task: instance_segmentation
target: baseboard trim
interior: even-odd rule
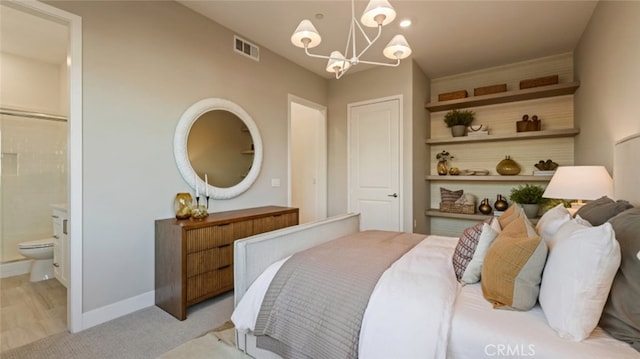
[[[82,318],[82,330],[87,329],[142,309],[149,307],[155,304],[155,291],[150,291],[137,296],[99,308],[83,313]]]
[[[30,273],[31,265],[31,260],[26,259],[20,260],[8,262],[0,264],[0,278],[4,278],[26,274]]]

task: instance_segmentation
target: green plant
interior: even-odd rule
[[[437,154],[436,155],[436,159],[440,161],[447,161],[454,158],[454,156],[450,155],[450,153],[444,150],[443,151]]]
[[[512,188],[511,191],[510,199],[514,202],[522,204],[540,204],[544,190],[541,186],[525,184],[526,185],[521,185],[516,188]]]
[[[444,117],[444,122],[446,123],[447,127],[451,127],[457,125],[461,125],[468,126],[473,122],[475,114],[472,110],[462,110],[464,111],[457,110],[453,110],[446,113]]]

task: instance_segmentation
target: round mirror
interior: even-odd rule
[[[238,105],[230,101],[218,98],[210,98],[199,101],[188,108],[181,117],[177,126],[174,141],[174,154],[180,172],[186,182],[202,196],[207,194],[214,199],[227,199],[235,197],[247,190],[256,181],[262,162],[262,146],[261,139],[257,126],[248,113]]]

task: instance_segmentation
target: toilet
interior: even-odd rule
[[[54,278],[53,259],[53,238],[45,238],[45,239],[23,242],[18,244],[20,254],[28,258],[33,260],[30,273],[30,281],[35,282]]]

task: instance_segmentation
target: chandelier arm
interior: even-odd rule
[[[349,55],[349,47],[352,47],[351,51],[352,57],[356,57],[356,41],[354,25],[354,20],[352,17],[352,19],[349,31],[347,38],[347,42],[345,46],[345,50],[344,54],[346,58],[350,58]]]
[[[378,39],[381,35],[382,29],[382,25],[378,25],[378,32],[376,37],[371,41],[366,35],[360,26],[358,25],[360,28],[360,29],[367,40],[368,41],[368,45],[357,55],[357,59],[358,58],[364,54]]]
[[[367,64],[384,66],[391,67],[396,67],[400,65],[401,60],[398,58],[396,63],[384,63],[380,62],[366,61],[360,60],[359,63]]]

